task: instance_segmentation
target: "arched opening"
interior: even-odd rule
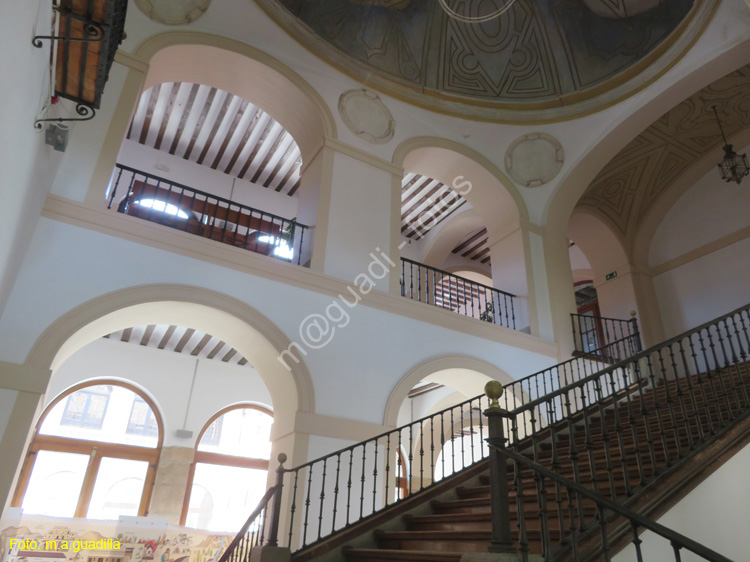
[[[523,201],[513,185],[495,166],[478,154],[460,145],[440,139],[418,138],[404,142],[396,151],[394,162],[403,166],[406,174],[402,183],[401,203],[402,263],[402,295],[478,318],[482,315],[495,323],[521,330],[529,330],[528,295],[524,239],[521,229],[521,218],[527,216]],[[486,286],[463,277],[446,275],[459,269],[479,271],[493,282]]]
[[[23,509],[25,513],[58,517],[80,517],[110,520],[125,516],[145,515],[149,504],[164,435],[162,418],[152,399],[136,386],[116,380],[100,379],[75,385],[59,395],[48,404],[39,420],[25,459],[13,499],[12,505]]]
[[[248,506],[255,506],[265,493],[271,448],[270,435],[273,416],[270,410],[261,406],[246,404],[237,404],[220,411],[209,420],[200,432],[197,442],[194,461],[191,465],[181,523],[189,527],[218,531],[232,532],[240,528],[247,517]]]
[[[52,324],[37,341],[26,363],[53,369],[53,382],[65,361],[86,345],[107,335],[132,326],[164,325],[187,326],[215,337],[234,349],[254,367],[260,384],[267,396],[262,402],[273,406],[274,415],[274,436],[272,443],[272,457],[284,451],[292,464],[307,461],[307,440],[299,437],[294,429],[297,412],[314,412],[314,391],[311,379],[303,360],[289,362],[288,369],[278,360],[279,354],[290,347],[289,339],[267,318],[241,301],[204,289],[174,285],[156,285],[131,288],[102,296],[71,311]],[[237,395],[223,403],[210,401],[217,395],[208,384],[199,403],[208,410],[202,418],[198,413],[203,410],[196,409],[192,430],[194,435],[201,429],[206,419],[218,410],[237,401]],[[168,422],[169,439],[179,438],[174,432],[183,428],[184,416]],[[194,441],[178,441],[184,446],[194,447]],[[180,499],[177,509],[177,520],[182,503]],[[246,397],[252,402],[253,395]]]
[[[317,223],[317,204],[321,170],[315,163],[325,138],[336,138],[336,126],[326,105],[312,87],[279,61],[248,45],[215,35],[183,33],[162,33],[146,40],[134,53],[150,65],[143,83],[135,74],[128,77],[128,93],[140,88],[137,95],[121,96],[117,110],[133,118],[110,129],[106,152],[102,153],[86,200],[100,206],[106,177],[110,178],[105,202],[110,208],[239,248],[302,265],[309,265],[312,255],[313,231],[306,229]]]

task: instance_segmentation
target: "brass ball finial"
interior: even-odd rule
[[[490,400],[489,408],[499,408],[500,406],[498,400],[502,395],[504,390],[502,385],[499,381],[493,380],[485,385],[484,389],[485,393]]]
[[[631,310],[630,312],[630,316],[634,318],[637,314],[638,313],[634,310]]]
[[[288,458],[286,454],[284,453],[279,453],[277,457],[278,462],[281,464],[285,463],[286,462]]]

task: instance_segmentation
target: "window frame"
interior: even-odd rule
[[[146,517],[153,491],[157,468],[162,448],[164,432],[163,422],[155,403],[139,388],[126,382],[112,379],[98,379],[77,384],[65,390],[47,405],[37,421],[33,438],[28,448],[10,505],[14,507],[21,507],[26,494],[37,455],[42,450],[83,454],[87,454],[89,459],[74,515],[77,518],[86,518],[102,458],[106,457],[149,462],[137,515]],[[153,412],[158,426],[157,445],[153,448],[134,445],[115,444],[98,441],[47,435],[41,435],[39,432],[47,416],[56,405],[74,393],[88,387],[101,385],[117,386],[130,390],[146,402]]]
[[[151,437],[158,436],[159,429],[157,423],[156,434],[149,432],[150,420],[152,419],[156,422],[156,416],[155,411],[140,395],[136,394],[136,397],[133,401],[128,419],[128,421],[125,432],[126,434],[131,435],[147,437]],[[139,425],[133,423],[133,416],[136,406],[140,401],[150,408],[148,412],[147,412],[143,426],[143,429],[139,429],[135,426]]]
[[[203,427],[197,438],[194,449],[194,459],[190,466],[184,500],[179,524],[185,527],[187,518],[194,479],[197,464],[211,464],[252,469],[269,470],[270,460],[229,455],[198,450],[202,439],[209,426],[215,421],[231,411],[242,409],[254,409],[266,414],[274,419],[273,411],[263,406],[256,404],[236,404],[222,409],[211,417]]]
[[[60,425],[90,429],[101,429],[104,421],[109,403],[111,393],[111,389],[108,393],[87,391],[84,391],[86,395],[86,401],[81,415],[81,419],[77,422],[73,420],[65,418],[69,411],[70,399],[73,393],[68,395],[62,416],[60,421]],[[86,423],[85,419],[94,396],[104,397],[105,401],[101,417],[98,421],[98,424]],[[107,386],[105,385],[95,385],[98,386]]]

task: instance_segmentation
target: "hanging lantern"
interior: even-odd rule
[[[750,172],[746,153],[740,155],[733,151],[733,146],[727,142],[723,129],[721,125],[715,105],[712,107],[716,117],[724,142],[723,148],[725,153],[723,160],[718,165],[722,178],[727,182],[735,181],[738,185],[743,177],[747,176]]]

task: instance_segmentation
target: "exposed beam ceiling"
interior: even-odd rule
[[[230,364],[245,365],[249,362],[235,349],[218,338],[197,330],[173,325],[152,325],[135,326],[109,334],[103,337],[112,340],[145,347],[175,352],[199,358],[215,360]]]
[[[128,139],[288,195],[294,195],[300,185],[301,156],[299,148],[290,134],[266,112],[246,100],[222,90],[203,85],[174,82],[157,84],[142,94],[128,133]]]

